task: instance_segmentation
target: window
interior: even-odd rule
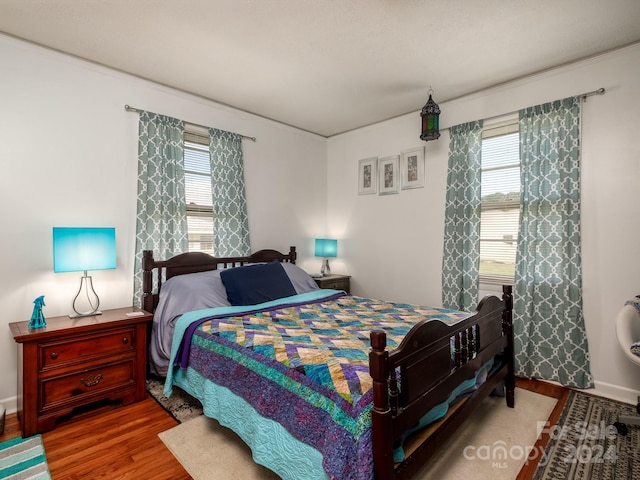
[[[213,244],[213,215],[211,181],[211,172],[209,146],[209,138],[207,133],[194,130],[186,130],[184,135],[185,198],[187,211],[188,251],[200,251],[214,255]]]
[[[485,127],[483,131],[482,150],[481,228],[480,237],[480,281],[486,283],[513,283],[515,275],[515,267],[519,222],[520,181],[519,133],[517,120]]]

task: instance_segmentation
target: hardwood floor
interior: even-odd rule
[[[191,478],[156,434],[174,427],[178,423],[159,405],[149,397],[142,401],[131,405],[118,407],[105,407],[99,412],[93,411],[66,421],[53,430],[42,434],[47,459],[53,480],[135,479],[186,480]],[[569,393],[568,389],[540,381],[517,379],[517,387],[559,399],[551,417],[551,426],[558,419]],[[4,434],[0,435],[0,442],[21,435],[17,418],[15,414],[7,416]],[[521,471],[516,480],[529,480],[537,466],[536,462],[529,462]],[[546,438],[539,439],[535,447],[545,447],[549,434]]]
[[[153,398],[149,397],[143,401],[126,406],[106,408],[103,412],[80,416],[61,424],[53,430],[42,434],[43,441],[50,470],[53,480],[106,479],[132,479],[185,480],[192,479],[156,434],[174,427],[177,423]],[[21,435],[17,418],[15,414],[7,416],[4,435],[0,435],[0,442]]]
[[[556,425],[564,407],[570,392],[570,389],[545,382],[533,380],[517,379],[515,386],[547,396],[558,399],[557,403],[552,412],[549,418],[549,422],[550,426]],[[528,480],[532,478],[538,465],[540,457],[539,454],[537,460],[526,462],[515,480]],[[533,451],[541,452],[546,446],[549,439],[549,428],[541,433],[542,434],[535,443]]]

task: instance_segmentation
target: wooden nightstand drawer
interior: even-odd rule
[[[93,334],[71,340],[66,340],[55,342],[50,342],[40,345],[40,360],[41,370],[45,370],[80,363],[85,363],[98,358],[117,354],[132,352],[135,348],[135,328],[128,328],[109,332],[102,334]]]
[[[135,382],[135,362],[134,359],[117,364],[109,364],[61,377],[41,380],[41,392],[40,399],[42,403],[38,409],[43,410],[51,406],[59,406],[64,403],[77,402],[80,398],[98,395],[102,395],[107,391],[128,386],[133,386]]]
[[[324,289],[328,289],[343,290],[348,294],[350,294],[350,276],[344,275],[328,275],[323,277],[314,277],[314,280],[319,287]]]
[[[23,436],[27,437],[53,429],[58,421],[62,421],[77,411],[98,402],[109,402],[128,404],[145,398],[147,330],[154,315],[133,307],[104,310],[101,315],[73,318],[66,316],[48,318],[46,327],[29,329],[27,321],[10,323],[9,327],[18,346],[18,415]]]
[[[343,280],[330,280],[332,281],[327,281],[323,283],[323,287],[321,288],[332,289],[343,290],[346,288],[348,288],[348,284]]]

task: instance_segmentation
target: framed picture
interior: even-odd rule
[[[373,194],[377,193],[377,157],[372,157],[370,158],[359,160],[358,171],[358,192],[360,195]]]
[[[425,179],[425,166],[424,147],[419,147],[414,149],[402,152],[401,159],[401,166],[400,170],[401,174],[401,189],[408,189],[424,187]]]
[[[378,191],[379,195],[396,194],[399,192],[399,185],[400,181],[399,174],[399,158],[397,155],[379,159],[379,187]]]

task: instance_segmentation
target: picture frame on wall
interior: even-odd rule
[[[424,147],[420,147],[402,152],[401,159],[400,176],[401,174],[401,187],[403,190],[424,187],[425,183],[425,164]]]
[[[358,191],[359,195],[377,194],[377,174],[378,176],[377,167],[377,157],[372,157],[360,160],[359,159],[358,168]]]
[[[395,155],[379,159],[378,172],[379,183],[378,194],[381,195],[395,194],[399,193],[400,176],[399,173],[399,156]]]

